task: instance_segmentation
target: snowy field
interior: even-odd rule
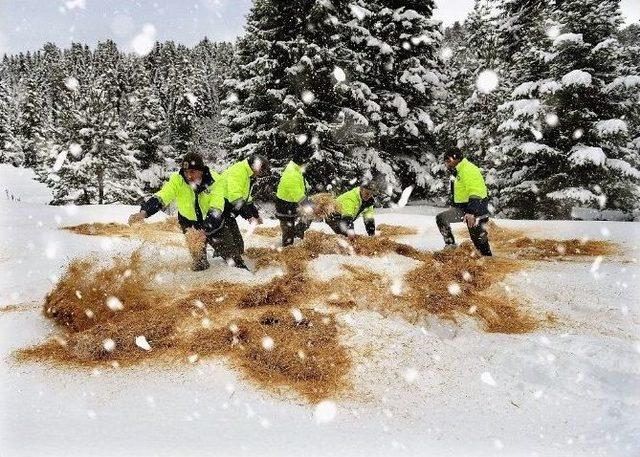
[[[97,207],[49,207],[47,189],[32,181],[29,172],[2,165],[0,169],[0,268],[0,308],[11,307],[0,312],[0,456],[68,456],[299,455],[560,456],[640,456],[640,223],[499,221],[500,225],[525,229],[537,237],[610,239],[624,248],[621,257],[602,261],[538,262],[529,269],[506,278],[503,286],[537,311],[551,311],[559,317],[558,326],[520,335],[483,333],[472,321],[455,326],[433,318],[418,325],[372,312],[345,311],[338,319],[352,330],[344,344],[352,348],[375,347],[365,358],[354,355],[354,398],[340,399],[317,408],[298,400],[276,397],[248,383],[221,361],[213,358],[193,365],[97,370],[59,369],[37,364],[20,364],[11,359],[13,350],[46,340],[54,328],[41,314],[42,301],[70,260],[96,251],[107,260],[117,252],[129,252],[141,243],[135,241],[83,236],[59,230],[61,226],[90,222],[123,222],[135,208],[117,205]],[[416,227],[420,233],[400,240],[421,249],[439,249],[442,243],[430,208],[404,207],[401,212],[383,211],[377,221]],[[207,280],[226,279],[249,282],[261,279],[214,262],[210,271],[192,274]],[[407,268],[406,260],[394,255],[381,259],[350,259],[380,271],[395,273]],[[331,274],[336,255],[314,261],[310,268],[319,276]],[[257,237],[248,239],[248,246],[261,242]]]

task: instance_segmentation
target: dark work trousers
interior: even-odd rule
[[[310,222],[305,222],[298,218],[284,217],[278,217],[282,235],[282,246],[285,247],[293,244],[296,237],[302,239],[303,239],[306,231],[310,226]]]
[[[463,223],[465,212],[464,208],[458,207],[453,207],[436,215],[436,223],[444,239],[446,245],[455,245],[455,239],[450,224],[455,223]],[[476,226],[469,228],[470,237],[474,245],[483,256],[492,256],[488,236],[485,226],[489,219],[489,215],[487,214],[482,216],[476,217],[477,222]]]

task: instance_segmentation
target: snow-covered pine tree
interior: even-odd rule
[[[377,0],[372,2],[361,2],[351,6],[356,19],[350,23],[356,32],[352,39],[361,46],[360,51],[366,58],[361,62],[360,77],[371,94],[364,93],[364,107],[375,133],[374,140],[365,151],[365,157],[372,170],[384,173],[391,182],[401,188],[411,184],[432,191],[441,186],[441,181],[436,179],[434,174],[440,162],[436,150],[435,125],[442,117],[443,113],[438,111],[436,100],[444,98],[445,92],[438,54],[442,38],[439,22],[432,19],[433,1]]]
[[[42,82],[37,73],[24,79],[20,83],[18,89],[18,124],[15,132],[16,144],[20,151],[22,158],[22,165],[26,167],[33,167],[37,165],[40,160],[40,155],[39,144],[44,140],[43,131],[48,127],[48,111],[46,107],[45,101],[42,96],[41,89]]]
[[[256,0],[248,18],[245,36],[238,43],[236,53],[236,74],[227,81],[230,95],[225,102],[224,123],[231,129],[230,146],[238,157],[258,152],[267,155],[273,162],[276,169],[281,168],[290,159],[289,148],[296,140],[300,143],[309,142],[315,147],[314,161],[307,171],[309,180],[319,185],[326,185],[337,177],[346,182],[361,176],[362,164],[353,150],[371,140],[371,134],[367,118],[354,108],[359,105],[354,97],[367,95],[368,90],[358,79],[357,67],[361,59],[353,50],[349,40],[352,30],[344,25],[344,20],[351,20],[349,4],[327,0],[298,0],[290,1]],[[266,188],[272,187],[276,182],[271,182]]]
[[[497,44],[497,19],[490,3],[486,0],[475,0],[474,7],[459,31],[463,36],[463,43],[454,43],[453,48],[449,45],[445,52],[451,56],[445,63],[444,69],[447,73],[449,95],[447,116],[441,130],[445,137],[444,147],[456,147],[462,149],[465,154],[489,172],[495,165],[486,156],[494,144],[495,133],[498,126],[497,107],[505,95],[505,86],[501,62]],[[501,83],[496,88],[484,87],[482,79],[495,75]]]
[[[525,209],[526,214],[539,217],[570,218],[573,206],[587,206],[599,209],[618,209],[630,213],[637,198],[637,185],[640,175],[637,167],[637,155],[626,147],[629,130],[626,119],[629,113],[625,108],[625,95],[616,92],[612,86],[621,73],[621,48],[614,36],[621,22],[618,0],[564,0],[556,6],[553,16],[562,34],[555,37],[541,61],[549,67],[546,79],[521,84],[514,93],[518,95],[529,95],[532,99],[513,102],[513,110],[527,111],[538,125],[535,141],[520,144],[518,148],[521,154],[510,157],[510,163],[516,169],[510,182],[521,181],[514,187],[521,189],[527,185],[530,192],[531,209]],[[518,205],[520,215],[524,209],[521,201]]]
[[[22,151],[17,142],[15,133],[17,122],[17,112],[14,100],[9,91],[8,85],[0,78],[0,163],[9,163],[15,166],[22,164],[23,160]]]
[[[130,63],[128,67],[136,82],[136,87],[127,98],[126,103],[125,129],[128,134],[129,143],[128,148],[135,151],[135,158],[139,161],[138,174],[141,188],[146,195],[152,190],[157,188],[166,175],[167,171],[175,167],[175,153],[166,142],[168,135],[168,126],[166,122],[166,116],[146,70],[139,60]]]
[[[54,140],[49,143],[47,163],[48,171],[46,180],[52,189],[54,198],[52,203],[57,204],[71,202],[81,204],[99,204],[116,202],[133,203],[143,196],[136,174],[139,164],[127,133],[120,124],[116,101],[111,95],[115,89],[109,86],[116,81],[107,74],[98,77],[89,85],[80,85],[66,92],[57,124],[49,137]]]

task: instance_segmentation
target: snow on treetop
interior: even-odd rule
[[[619,43],[617,39],[613,38],[607,38],[599,43],[593,48],[592,52],[598,52],[605,49],[610,47],[619,45]]]
[[[571,187],[552,192],[547,194],[546,196],[551,199],[558,200],[575,200],[580,202],[584,204],[594,201],[598,201],[598,196],[593,193],[587,189],[578,187]]]
[[[543,153],[549,155],[557,155],[558,151],[546,145],[534,142],[526,142],[519,146],[520,151],[526,154],[531,155]]]
[[[627,76],[622,76],[615,78],[613,82],[610,83],[605,89],[606,93],[616,89],[623,87],[627,89],[638,87],[640,87],[640,76],[636,75],[625,75]]]
[[[595,123],[594,127],[597,133],[601,137],[619,134],[627,134],[628,130],[626,122],[620,119],[611,119],[600,121]]]
[[[590,86],[592,82],[592,76],[587,72],[580,70],[573,70],[562,77],[562,82],[564,86],[569,86],[573,85],[582,86]]]
[[[511,101],[501,105],[500,109],[506,109],[510,108],[513,109],[513,117],[519,117],[523,116],[528,117],[535,117],[539,113],[541,106],[540,100],[536,99],[523,99],[521,100],[517,100]]]
[[[529,81],[524,83],[523,83],[518,86],[514,89],[512,93],[512,97],[517,97],[530,96],[533,91],[538,87],[538,82]]]
[[[593,164],[597,166],[603,166],[605,163],[607,158],[602,148],[590,146],[579,145],[572,148],[569,159],[574,165],[579,166],[587,164]]]
[[[553,42],[553,47],[557,47],[564,43],[568,42],[577,43],[583,43],[583,35],[574,33],[565,33],[556,37]]]
[[[614,169],[621,172],[625,175],[633,177],[636,179],[640,179],[640,171],[634,167],[626,161],[619,159],[607,159],[606,163],[609,168]]]

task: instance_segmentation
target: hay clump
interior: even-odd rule
[[[516,258],[531,260],[541,260],[556,259],[570,257],[585,257],[604,256],[616,254],[618,251],[614,244],[606,241],[582,240],[575,239],[565,240],[539,239],[533,239],[526,237],[520,237],[509,241],[499,246],[500,249],[505,251]]]
[[[280,227],[276,226],[272,227],[265,227],[259,226],[254,229],[253,234],[259,236],[271,238],[273,238],[277,237],[281,235],[281,232]]]
[[[192,228],[188,228],[185,233],[185,239],[187,248],[194,262],[196,262],[200,260],[206,248],[206,236],[203,230],[199,230]]]
[[[407,274],[405,278],[411,289],[409,293],[412,306],[421,312],[438,316],[455,322],[457,316],[465,314],[480,320],[483,324],[485,331],[507,333],[525,333],[535,330],[538,325],[538,320],[519,307],[515,301],[507,297],[494,297],[488,298],[480,294],[491,286],[503,280],[506,275],[521,269],[522,265],[515,261],[507,259],[477,257],[471,247],[434,253],[432,259],[427,259],[418,267]]]
[[[340,204],[332,194],[328,193],[318,193],[310,197],[312,213],[310,215],[301,208],[301,217],[308,219],[312,219],[317,221],[321,221],[335,214],[341,213],[342,209]]]
[[[415,235],[419,232],[415,228],[403,226],[387,224],[379,224],[376,229],[380,232],[380,236],[389,237],[408,236]]]
[[[187,352],[202,355],[222,355],[227,357],[233,365],[239,368],[249,379],[267,390],[281,392],[292,389],[312,403],[317,403],[325,398],[333,396],[348,387],[347,376],[351,366],[351,361],[346,351],[339,341],[339,331],[333,316],[325,315],[309,309],[302,310],[302,319],[296,320],[289,310],[277,309],[267,311],[255,320],[237,320],[232,328],[226,327],[208,330],[201,330],[193,334],[185,346]]]

